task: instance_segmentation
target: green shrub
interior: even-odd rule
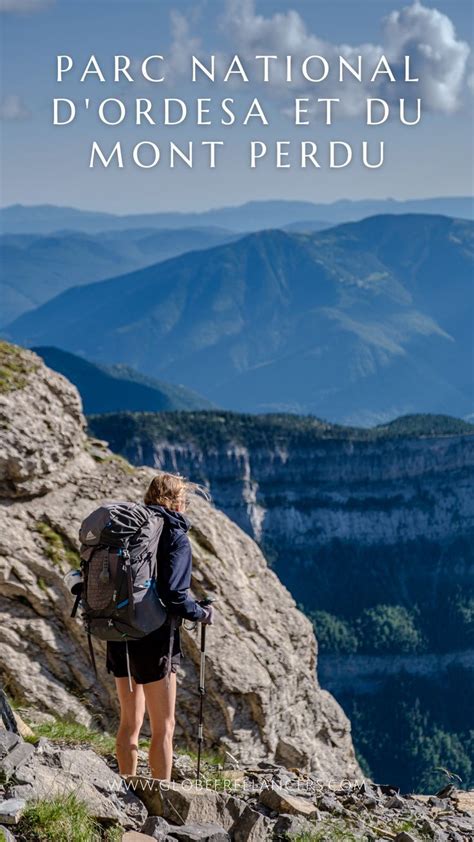
[[[461,594],[457,594],[448,604],[444,620],[444,634],[449,636],[451,645],[457,648],[468,648],[474,644],[474,598],[465,597]]]
[[[457,734],[449,733],[435,726],[431,735],[425,738],[420,746],[420,760],[424,768],[420,775],[419,784],[422,791],[435,791],[449,782],[453,782],[457,787],[462,783],[471,781],[474,774],[474,731],[470,733],[467,739]]]
[[[80,564],[80,558],[79,554],[64,536],[59,533],[48,523],[44,521],[37,521],[35,525],[35,529],[42,537],[44,541],[46,555],[52,562],[56,566],[62,570],[64,564],[75,569],[79,568]]]
[[[352,734],[358,757],[361,753],[369,764],[372,778],[377,781],[397,784],[404,792],[434,793],[450,781],[450,775],[458,775],[463,781],[453,778],[453,783],[463,789],[472,789],[474,785],[474,730],[470,730],[472,723],[472,701],[474,689],[474,679],[471,671],[457,668],[435,678],[427,678],[400,673],[385,680],[376,693],[370,693],[354,698],[339,698],[352,724]]]
[[[347,621],[325,611],[316,611],[310,613],[309,617],[312,620],[319,646],[321,652],[330,653],[340,653],[348,654],[356,652],[358,647],[358,642],[357,637],[351,624]]]
[[[423,636],[415,624],[414,616],[405,607],[398,605],[378,605],[372,608],[363,611],[357,622],[357,628],[360,651],[368,653],[390,653],[394,654],[407,653],[416,653],[422,651],[424,647]]]

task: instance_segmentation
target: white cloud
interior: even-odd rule
[[[250,62],[257,54],[292,55],[296,61],[310,55],[321,55],[337,67],[338,55],[343,56],[357,67],[356,56],[362,55],[362,65],[367,68],[365,78],[372,74],[381,55],[386,56],[397,78],[402,76],[405,55],[411,55],[411,74],[420,78],[420,83],[390,82],[380,75],[375,83],[358,83],[347,75],[344,84],[344,104],[347,115],[359,114],[367,96],[380,97],[395,103],[401,97],[422,97],[424,110],[453,111],[459,106],[470,52],[468,44],[458,39],[452,22],[448,16],[415,0],[413,4],[391,13],[382,22],[382,38],[380,44],[366,43],[356,45],[332,43],[309,31],[301,15],[293,10],[268,17],[256,12],[254,0],[227,0],[227,8],[221,22],[221,27],[234,51]],[[341,91],[337,75],[316,85],[302,81],[294,85],[296,94],[303,96],[339,96]],[[277,75],[273,75],[275,96],[285,96],[285,89]]]
[[[28,119],[31,115],[31,113],[21,98],[21,97],[16,94],[9,94],[4,97],[0,104],[0,120],[7,121],[18,121]]]
[[[52,5],[56,0],[0,0],[0,12],[11,13],[33,12],[42,10]]]
[[[470,50],[467,43],[457,39],[454,25],[448,16],[433,8],[426,8],[416,0],[413,5],[391,13],[385,20],[384,32],[388,57],[396,60],[407,53],[413,57],[413,65],[415,73],[421,80],[420,86],[425,108],[432,110],[453,111],[458,106]]]
[[[171,21],[172,39],[170,47],[167,53],[167,62],[168,66],[174,73],[179,74],[184,73],[188,70],[189,64],[189,56],[197,52],[201,44],[201,40],[191,35],[190,26],[189,22],[184,15],[174,10],[170,14]]]

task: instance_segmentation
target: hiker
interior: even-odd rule
[[[211,605],[204,608],[187,594],[191,581],[192,559],[191,545],[186,533],[190,525],[184,515],[187,497],[196,487],[179,476],[162,472],[151,481],[144,498],[145,506],[151,506],[163,516],[163,528],[157,549],[157,590],[168,611],[168,619],[161,627],[138,640],[122,641],[107,641],[107,670],[114,675],[120,706],[120,721],[116,741],[116,751],[119,770],[122,775],[136,774],[139,736],[146,708],[152,732],[149,754],[151,776],[169,781],[171,775],[176,693],[176,670],[182,658],[179,627],[183,620],[198,621],[205,624],[213,623],[213,609]]]

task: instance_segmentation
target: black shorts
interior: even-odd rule
[[[162,627],[138,640],[128,641],[128,646],[131,675],[137,684],[146,684],[163,679],[167,675],[168,658],[170,639],[170,625],[166,622]],[[119,678],[128,676],[126,656],[126,643],[121,641],[108,641],[106,665],[108,672]],[[171,671],[175,673],[183,657],[180,640],[180,631],[179,627],[174,630],[171,663]]]

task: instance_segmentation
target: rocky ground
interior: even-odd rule
[[[63,837],[28,821],[28,805],[54,798],[74,797],[85,804],[89,815],[94,821],[94,830],[77,836],[64,835],[64,841],[99,842],[136,842],[155,839],[164,842],[258,842],[268,840],[293,840],[297,842],[369,842],[394,840],[398,842],[468,842],[474,838],[474,794],[460,792],[450,785],[435,796],[401,795],[394,787],[374,785],[363,779],[323,781],[316,774],[263,761],[243,769],[229,757],[220,764],[205,762],[201,779],[197,782],[195,764],[188,754],[175,755],[172,783],[155,781],[147,776],[146,753],[140,752],[139,776],[123,779],[118,774],[113,756],[100,756],[88,745],[70,747],[61,742],[41,738],[33,743],[6,729],[0,729],[0,828],[7,842],[62,842]]]

